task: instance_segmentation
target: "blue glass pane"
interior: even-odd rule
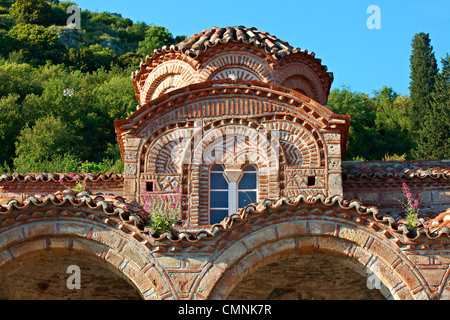
[[[241,192],[240,190],[239,195],[238,203],[239,209],[243,208],[250,204],[258,202],[257,201],[257,197],[256,192],[250,192],[252,191],[245,192]]]
[[[257,189],[257,185],[256,180],[257,182],[257,174],[255,173],[244,173],[239,183],[239,189]]]
[[[211,210],[210,213],[210,224],[214,224],[219,223],[225,219],[228,215],[228,211],[226,210]]]
[[[218,164],[214,165],[213,165],[211,169],[211,171],[218,171],[223,172],[224,170],[222,166],[220,165],[216,165]]]
[[[256,168],[252,166],[247,166],[242,170],[245,172],[256,172]]]
[[[222,173],[211,173],[210,176],[210,188],[213,189],[228,189],[228,183]]]
[[[213,208],[228,208],[228,191],[211,191],[210,194],[210,207]]]

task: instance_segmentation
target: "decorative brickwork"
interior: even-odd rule
[[[450,299],[450,201],[448,161],[357,163],[342,162],[346,149],[350,117],[332,113],[326,104],[333,77],[312,52],[291,47],[288,43],[256,29],[240,27],[214,27],[192,36],[175,46],[163,47],[147,58],[132,76],[139,107],[128,119],[114,121],[124,167],[123,175],[88,175],[88,190],[77,194],[63,188],[60,179],[68,185],[75,183],[68,174],[4,175],[0,177],[0,299],[90,299],[347,299]],[[149,217],[140,203],[141,195],[154,192],[173,200],[179,190],[185,199],[179,207],[180,224],[158,235],[149,226]],[[423,214],[416,229],[410,231],[404,224],[395,199],[406,181],[414,193],[420,192]],[[62,275],[67,264],[78,264],[88,279],[80,293],[74,293],[63,285],[67,275]],[[242,205],[240,197],[244,192],[253,203]],[[221,218],[212,220],[213,212]]]
[[[197,34],[193,35],[175,46],[164,47],[160,50],[156,50],[152,57],[147,56],[145,63],[141,64],[141,68],[133,74],[134,84],[137,99],[141,105],[171,90],[190,84],[226,79],[233,74],[241,79],[258,81],[277,84],[297,91],[312,98],[322,104],[326,104],[333,77],[321,63],[321,59],[316,59],[314,53],[290,46],[287,42],[280,40],[269,34],[255,29],[240,26],[223,28],[214,27]]]
[[[3,208],[0,218],[0,270],[6,270],[15,259],[41,253],[51,253],[56,256],[71,257],[82,254],[114,271],[121,277],[127,279],[144,299],[222,299],[239,294],[241,281],[249,281],[272,264],[288,259],[301,263],[305,259],[324,259],[324,254],[336,256],[327,260],[333,268],[339,268],[342,263],[347,269],[340,269],[344,281],[364,277],[377,279],[380,294],[386,298],[401,299],[448,299],[450,293],[448,285],[450,250],[448,229],[434,230],[420,229],[416,235],[411,235],[404,229],[398,229],[391,217],[380,214],[375,208],[368,208],[355,201],[349,203],[338,197],[326,200],[323,196],[307,200],[301,195],[291,203],[285,199],[266,203],[256,208],[251,206],[224,220],[221,224],[194,233],[180,229],[175,233],[165,233],[159,238],[152,237],[144,226],[145,222],[137,211],[119,199],[96,198],[86,195],[75,198],[69,195],[65,198],[49,196],[41,199],[29,199],[23,204],[15,203]],[[288,290],[303,293],[302,298],[308,298],[308,294],[299,287],[280,288],[268,279],[271,284],[262,294],[266,297]],[[360,292],[366,298],[375,295],[369,289]],[[336,296],[326,296],[335,299],[342,298],[337,287]],[[281,272],[289,271],[279,265]],[[295,270],[288,270],[295,275]]]

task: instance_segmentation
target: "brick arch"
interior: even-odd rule
[[[208,299],[225,299],[237,283],[259,267],[288,254],[310,254],[316,251],[339,256],[347,260],[364,273],[370,270],[378,277],[385,288],[384,296],[396,299],[427,299],[434,298],[434,294],[419,270],[395,242],[385,240],[389,237],[384,230],[375,231],[381,226],[367,216],[354,214],[351,207],[346,207],[344,215],[339,207],[316,205],[286,208],[281,204],[277,210],[261,209],[255,214],[248,214],[247,219],[238,229],[229,231],[230,238],[222,235],[223,244],[215,244],[222,249],[213,257],[200,283],[196,289]]]
[[[239,52],[232,51],[220,54],[217,54],[209,59],[202,62],[202,66],[199,70],[199,77],[200,81],[205,81],[220,80],[228,78],[229,74],[233,73],[237,74],[240,79],[247,80],[254,80],[266,82],[271,82],[273,78],[272,70],[263,59],[254,54],[248,53],[247,51]]]
[[[304,90],[308,88],[311,88],[307,91],[314,95],[309,97],[318,102],[325,105],[327,101],[327,93],[324,92],[324,88],[322,82],[317,73],[312,70],[306,63],[298,62],[290,62],[282,65],[275,69],[274,74],[275,79],[274,83],[281,85],[290,85],[301,86],[298,88]]]
[[[317,167],[321,166],[324,152],[323,147],[325,144],[320,135],[316,133],[316,137],[314,136],[314,132],[309,131],[304,127],[291,121],[271,121],[266,124],[266,126],[269,131],[274,130],[278,132],[278,138],[284,150],[286,159],[287,165],[306,167]]]
[[[314,99],[315,100],[317,100],[318,96],[317,90],[314,87],[308,79],[302,76],[296,75],[294,75],[285,80],[281,85],[288,88],[293,89],[305,95]]]
[[[131,284],[143,299],[160,299],[173,294],[170,289],[170,285],[165,280],[165,270],[158,265],[146,246],[135,238],[136,232],[133,227],[121,223],[113,217],[99,212],[103,210],[92,210],[74,207],[54,206],[48,206],[34,209],[28,205],[28,210],[9,213],[5,219],[0,220],[0,268],[17,259],[42,252],[53,252],[56,256],[74,253],[80,254],[88,259],[92,259]]]
[[[165,77],[161,80],[158,83],[152,94],[151,99],[154,99],[165,93],[169,92],[176,89],[181,88],[189,84],[183,79],[184,78],[180,75],[174,75],[172,74]]]
[[[167,92],[167,89],[171,87],[178,88],[182,86],[192,84],[196,82],[196,72],[193,66],[187,62],[179,60],[170,60],[162,63],[153,69],[146,79],[140,90],[140,99],[139,103],[142,105],[152,99],[158,97],[154,94],[161,94]]]
[[[193,134],[193,129],[185,128],[180,128],[164,133],[155,139],[152,140],[145,153],[144,161],[141,165],[140,172],[157,172],[166,170],[170,170],[169,173],[180,173],[182,166],[182,159],[184,152],[179,155],[179,149],[184,150],[185,149]]]
[[[205,126],[201,131],[202,137],[195,136],[191,138],[190,148],[191,152],[185,152],[184,167],[181,180],[185,185],[189,183],[189,191],[184,192],[189,195],[191,203],[189,207],[189,224],[197,225],[206,223],[208,214],[207,207],[208,174],[210,166],[215,163],[223,163],[231,166],[235,163],[242,166],[247,163],[256,165],[258,169],[258,187],[260,198],[278,198],[284,186],[284,175],[285,159],[283,151],[275,136],[272,143],[267,140],[269,135],[268,131],[255,123],[242,119],[237,119],[238,123],[224,123],[220,120]],[[237,143],[234,151],[230,153],[227,148],[220,147],[229,142],[227,136],[249,137],[246,141],[233,141]],[[247,143],[249,147],[240,147]],[[262,155],[263,150],[268,150]]]

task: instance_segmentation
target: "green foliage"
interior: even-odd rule
[[[442,70],[436,78],[435,89],[431,95],[431,99],[428,110],[423,119],[423,128],[420,133],[420,137],[417,149],[413,153],[416,158],[423,159],[450,159],[450,74],[449,55],[447,54],[446,58],[442,60]]]
[[[434,89],[436,78],[438,72],[437,63],[429,35],[424,33],[418,33],[413,37],[412,44],[412,53],[410,59],[411,78],[410,87],[410,91],[411,103],[409,107],[409,112],[412,123],[411,131],[416,132],[420,132],[423,126],[423,119],[428,109],[431,102],[431,95]]]
[[[13,50],[13,39],[11,38],[6,30],[0,29],[0,45],[1,43],[0,50],[0,56],[7,57],[9,53]],[[1,29],[1,24],[0,27]]]
[[[374,91],[374,97],[370,98],[367,94],[352,92],[348,89],[344,88],[340,89],[334,89],[330,94],[328,102],[332,111],[337,113],[351,115],[348,144],[346,159],[380,160],[387,154],[409,154],[411,149],[414,145],[413,141],[408,130],[409,119],[407,111],[409,103],[409,98],[405,96],[400,96],[391,88],[384,86],[380,91]]]
[[[81,137],[75,135],[74,130],[58,118],[52,115],[39,119],[33,127],[27,126],[22,129],[16,143],[16,158],[14,158],[14,165],[17,170],[23,172],[34,172],[36,163],[49,161],[58,156],[62,156],[66,154],[73,154],[76,152],[77,144]]]
[[[419,222],[420,206],[420,201],[419,203],[420,193],[416,200],[414,198],[409,187],[406,183],[403,182],[402,189],[403,194],[406,199],[406,203],[401,203],[405,211],[406,215],[405,219],[407,228],[411,231],[418,226]]]
[[[49,3],[45,0],[16,0],[14,4],[11,6],[9,14],[16,19],[16,21],[20,23],[31,24],[47,25],[48,22],[51,21],[52,8]]]
[[[166,28],[159,26],[150,26],[146,31],[144,40],[139,42],[139,48],[137,51],[137,53],[144,57],[147,55],[153,55],[153,51],[164,46],[169,46],[178,42],[183,39],[179,37],[175,39],[170,32]]]
[[[148,192],[144,190],[143,194],[140,198],[144,209],[150,219],[149,226],[153,231],[153,236],[160,236],[163,232],[172,230],[177,221],[178,215],[183,200],[182,194],[177,190],[175,190],[175,194],[170,198],[166,195],[160,194],[158,191]]]
[[[330,93],[328,101],[332,111],[336,113],[351,115],[352,118],[349,133],[347,153],[347,158],[351,159],[360,156],[369,160],[374,159],[378,156],[373,151],[378,149],[379,137],[375,129],[375,117],[376,106],[373,100],[368,97],[368,95],[351,91],[345,88],[340,89],[335,89]]]
[[[21,128],[24,124],[21,113],[20,102],[20,96],[14,93],[0,98],[0,144],[2,147],[2,152],[0,152],[0,162],[3,166],[2,170],[7,167],[9,168],[12,164],[12,159],[11,155],[14,155],[15,151],[15,142],[20,132]]]
[[[150,26],[143,22],[134,22],[115,14],[81,11],[81,30],[66,29],[67,8],[75,3],[67,1],[21,0],[0,0],[0,144],[2,148],[0,155],[0,172],[74,172],[78,170],[101,172],[123,172],[124,167],[118,147],[113,120],[126,118],[136,110],[136,101],[130,73],[138,68],[141,60],[147,55],[152,55],[154,49],[175,44],[183,40],[184,36],[174,37],[166,28],[159,26]],[[401,96],[391,88],[384,87],[374,92],[373,97],[344,88],[332,90],[328,100],[333,112],[352,115],[347,152],[347,159],[359,160],[399,159],[415,157],[426,158],[432,157],[449,158],[449,79],[448,56],[443,62],[443,71],[433,79],[433,55],[428,35],[420,34],[413,39],[413,53],[411,57],[411,97]],[[89,168],[80,168],[80,161],[84,164],[87,158]],[[425,102],[419,100],[425,95],[429,97]],[[415,153],[410,152],[417,146]],[[418,123],[426,124],[423,128]]]
[[[46,28],[42,26],[29,24],[22,25],[15,25],[9,32],[10,37],[13,39],[13,48],[23,54],[25,60],[34,66],[45,64],[47,60],[51,61],[53,63],[61,63],[64,59],[64,54],[66,50],[63,44],[59,40],[57,35]]]
[[[103,67],[104,68],[109,69],[114,61],[115,61],[116,55],[113,50],[107,47],[104,47],[98,44],[94,44],[87,47],[70,48],[68,54],[68,61],[69,65],[73,66],[73,70],[77,69],[83,72],[92,72],[97,70]]]

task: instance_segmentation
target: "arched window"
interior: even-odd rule
[[[258,199],[257,180],[257,168],[253,166],[247,166],[242,170],[231,170],[227,172],[222,166],[216,164],[211,167],[209,177],[209,218],[210,224],[220,223],[226,217],[237,212],[241,209],[252,203],[256,203]]]
[[[210,173],[210,177],[209,200],[210,224],[220,223],[229,213],[229,189],[228,182],[225,176],[224,168],[220,165],[215,165],[211,167]]]

